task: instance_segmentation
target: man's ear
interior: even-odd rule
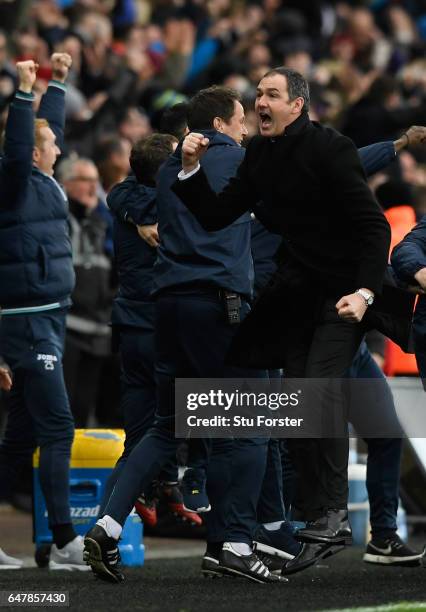
[[[33,164],[37,164],[40,158],[40,153],[38,147],[34,147],[33,150],[32,158],[33,160]]]
[[[222,131],[223,121],[220,117],[215,117],[213,121],[213,126],[216,131],[220,132]]]
[[[293,101],[294,103],[293,110],[294,114],[297,114],[301,112],[304,106],[304,100],[302,97],[298,97]]]

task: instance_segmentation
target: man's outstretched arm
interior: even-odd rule
[[[426,143],[426,127],[422,126],[411,126],[407,131],[403,133],[401,137],[394,141],[386,141],[372,144],[358,149],[359,155],[366,174],[368,177],[385,168],[394,160],[398,152],[409,146],[415,146]]]
[[[10,107],[5,132],[4,155],[1,160],[0,173],[0,206],[5,207],[16,205],[19,199],[19,195],[26,187],[32,171],[34,140],[34,115],[32,106],[34,99],[32,89],[35,82],[38,65],[32,59],[22,62],[18,62],[16,66],[18,78],[18,89]]]
[[[65,121],[65,93],[66,89],[65,82],[72,63],[71,56],[65,53],[54,53],[51,57],[52,75],[52,79],[49,83],[47,92],[43,95],[38,113],[38,117],[47,120],[56,137],[56,142],[60,149],[63,145]]]

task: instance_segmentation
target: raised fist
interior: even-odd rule
[[[405,134],[406,134],[409,146],[421,144],[426,144],[426,127],[422,126],[411,126]]]
[[[185,173],[188,173],[196,168],[202,156],[208,148],[209,139],[199,133],[191,132],[185,137],[182,147],[182,166]]]
[[[66,53],[55,53],[51,56],[52,78],[63,83],[64,83],[68,75],[69,70],[72,64],[72,59],[70,55]]]
[[[36,80],[37,72],[39,65],[32,60],[27,60],[16,63],[16,67],[18,76],[19,86],[19,90],[20,90],[26,93],[31,93],[32,88]]]

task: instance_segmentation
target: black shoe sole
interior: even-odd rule
[[[222,578],[225,576],[218,570],[212,570],[202,569],[202,574],[204,578],[211,579]]]
[[[285,578],[280,576],[281,580],[275,580],[271,581],[267,580],[263,580],[256,576],[252,574],[245,573],[235,569],[223,566],[220,566],[220,570],[224,576],[240,577],[245,578],[253,582],[260,584],[276,584],[288,582],[282,578]]]
[[[103,561],[101,548],[96,540],[86,537],[84,540],[84,558],[86,562],[91,568],[94,574],[101,579],[108,582],[116,584],[122,582],[125,577],[121,574],[115,574],[109,570]]]
[[[339,545],[333,544],[327,548],[314,558],[293,567],[284,567],[282,571],[282,576],[285,576],[297,573],[306,569],[314,565],[320,560],[326,559],[344,550],[345,546],[341,544]]]

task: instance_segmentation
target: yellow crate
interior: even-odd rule
[[[123,429],[76,429],[72,448],[70,468],[113,468],[123,452],[125,436]],[[39,468],[39,449],[37,448],[33,456],[33,468]]]

